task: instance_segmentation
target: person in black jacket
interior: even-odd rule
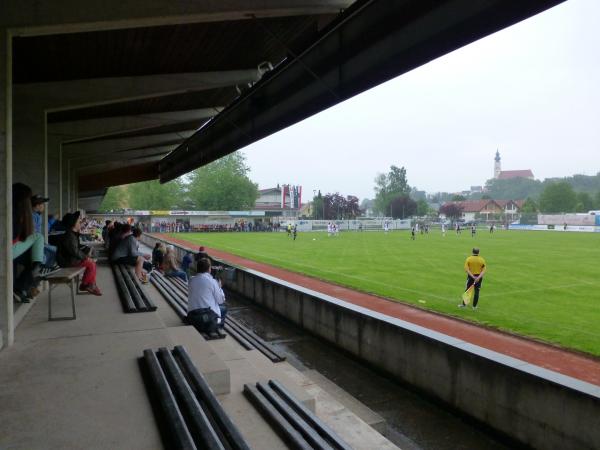
[[[84,290],[98,296],[103,295],[96,284],[96,263],[90,256],[90,247],[80,246],[79,241],[79,234],[81,226],[80,219],[80,211],[73,213],[69,213],[63,218],[63,222],[66,228],[66,232],[62,237],[59,242],[57,254],[57,261],[61,267],[84,267],[85,271],[79,289]]]

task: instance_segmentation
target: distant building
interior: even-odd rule
[[[261,211],[265,211],[265,215],[269,217],[284,216],[297,216],[302,206],[302,186],[284,185],[278,187],[263,189],[259,190],[259,198],[256,200],[254,210]]]
[[[501,160],[500,155],[498,149],[494,159],[494,178],[504,180],[509,179],[520,178],[524,178],[532,180],[534,179],[534,175],[531,169],[521,170],[515,170],[501,171]]]
[[[483,186],[471,186],[470,188],[470,192],[471,194],[476,193],[482,193],[483,191]]]
[[[507,221],[513,221],[519,218],[520,211],[524,203],[524,200],[501,200],[484,199],[480,200],[458,201],[449,202],[462,208],[462,215],[461,219],[467,222],[480,221],[497,220],[498,216],[502,216]]]

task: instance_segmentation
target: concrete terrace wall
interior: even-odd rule
[[[377,368],[404,383],[411,385],[522,443],[535,448],[554,449],[600,449],[600,387],[577,380],[427,329],[407,322],[374,312],[255,271],[238,267],[235,279],[227,284],[226,288],[241,294]],[[145,235],[145,240],[153,246],[154,238]]]

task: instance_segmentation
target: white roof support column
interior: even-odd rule
[[[12,38],[6,29],[0,28],[0,198],[0,222],[1,226],[0,239],[0,348],[12,345],[14,341],[14,319],[12,289],[13,266],[12,261]]]

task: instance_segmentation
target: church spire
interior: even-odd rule
[[[500,174],[501,170],[501,160],[498,148],[494,159],[494,178],[498,178]]]

